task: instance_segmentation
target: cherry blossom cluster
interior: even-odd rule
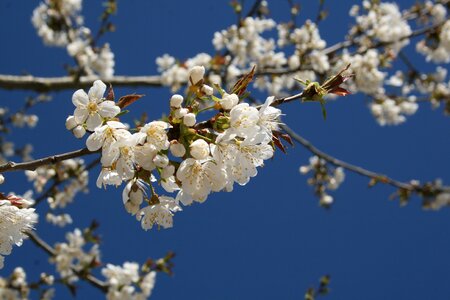
[[[325,160],[318,157],[319,156],[314,156],[309,159],[309,164],[307,165],[301,166],[299,170],[301,174],[305,174],[312,173],[312,177],[308,179],[308,184],[315,187],[315,193],[319,198],[319,205],[326,207],[330,207],[334,200],[332,196],[327,193],[328,190],[334,190],[338,189],[345,179],[344,169],[340,167],[333,168],[329,166]]]
[[[0,299],[6,299],[15,300],[30,299],[30,295],[32,290],[38,291],[40,295],[39,299],[44,300],[49,300],[53,298],[54,294],[54,288],[50,288],[54,283],[54,277],[45,273],[41,273],[39,281],[31,283],[27,283],[27,277],[24,269],[20,267],[16,267],[10,275],[9,277],[0,277]]]
[[[42,166],[33,171],[27,170],[25,173],[29,181],[33,181],[34,189],[37,193],[41,193],[48,203],[51,211],[47,213],[45,218],[47,222],[57,226],[62,227],[72,223],[72,219],[70,215],[66,213],[62,213],[60,210],[65,208],[69,204],[73,202],[73,200],[79,192],[88,192],[87,188],[89,180],[88,172],[83,159],[78,158],[66,160],[54,165]],[[52,182],[52,187],[44,192],[43,189],[47,186],[49,182]]]
[[[89,245],[81,229],[76,228],[73,232],[68,232],[66,235],[67,243],[63,242],[55,244],[55,255],[50,258],[50,262],[56,265],[56,270],[64,281],[71,283],[78,281],[79,278],[75,272],[96,267],[100,264],[100,252],[98,244],[94,243],[88,250],[83,249]]]
[[[411,28],[400,12],[398,5],[394,3],[373,1],[363,1],[362,8],[364,10],[364,14],[359,15],[361,7],[357,5],[355,5],[351,8],[350,15],[356,17],[356,25],[351,29],[350,34],[355,35],[364,34],[359,42],[361,46],[365,45],[366,47],[370,46],[374,39],[381,42],[387,43],[391,43],[389,47],[393,50],[397,52],[403,47],[409,43],[408,37],[412,32]]]
[[[73,95],[72,101],[76,108],[73,115],[67,118],[66,127],[78,137],[82,137],[85,132],[91,132],[86,141],[87,148],[91,151],[101,151],[101,159],[102,169],[96,183],[99,188],[109,185],[119,186],[122,182],[126,183],[122,197],[126,210],[140,220],[143,228],[147,230],[155,224],[164,228],[171,227],[173,214],[182,210],[180,204],[189,205],[195,202],[204,202],[211,192],[232,191],[234,183],[244,185],[257,174],[257,168],[263,166],[265,161],[273,156],[272,133],[278,130],[278,119],[281,114],[280,109],[271,106],[275,97],[269,97],[263,105],[257,108],[242,102],[238,95],[240,86],[235,92],[227,93],[218,86],[215,87],[220,97],[215,97],[213,88],[204,84],[205,67],[196,66],[189,70],[190,91],[186,97],[176,94],[170,98],[170,116],[164,120],[153,121],[131,129],[119,120],[120,111],[125,102],[121,100],[117,103],[105,97],[106,85],[100,81],[95,81],[88,93],[78,89]],[[196,120],[202,111],[217,110],[213,118],[200,122]],[[175,193],[175,196],[159,196],[155,190],[155,184],[159,184],[166,193]]]
[[[11,253],[13,245],[21,246],[25,237],[26,239],[26,232],[32,230],[34,226],[37,222],[38,216],[35,212],[35,208],[29,208],[29,206],[33,204],[33,202],[13,194],[6,196],[0,193],[0,268],[3,268],[4,262],[4,256]]]
[[[82,6],[82,0],[45,0],[33,11],[32,22],[38,33],[46,45],[66,48],[69,55],[75,59],[82,72],[88,75],[97,74],[103,77],[108,77],[113,76],[115,63],[113,54],[108,43],[100,47],[95,47],[95,38],[90,29],[84,26],[84,19],[81,14]]]
[[[80,273],[89,274],[95,269],[100,268],[100,273],[104,276],[105,280],[100,282],[106,289],[106,299],[111,300],[132,299],[138,300],[149,299],[154,286],[157,272],[163,272],[171,274],[173,253],[169,253],[165,256],[159,259],[155,260],[150,259],[145,263],[141,265],[135,262],[125,262],[122,266],[109,263],[105,265],[101,263],[100,256],[99,239],[95,232],[97,224],[93,223],[90,227],[83,230],[77,228],[72,232],[68,232],[66,235],[67,242],[56,243],[54,247],[54,256],[50,258],[50,262],[55,264],[58,273],[64,283],[73,287],[75,282],[79,281]],[[47,284],[51,285],[50,280],[46,280]],[[40,276],[42,281],[43,275]]]
[[[140,268],[139,264],[134,262],[126,262],[121,266],[108,264],[102,269],[102,273],[105,277],[108,284],[108,291],[105,298],[109,300],[136,299],[148,299],[150,296],[155,284],[156,276],[156,271],[152,271],[144,265]]]
[[[325,40],[321,38],[318,26],[310,20],[299,26],[292,22],[278,22],[266,17],[268,8],[266,4],[257,17],[248,16],[237,24],[215,33],[212,42],[217,52],[215,56],[203,53],[184,61],[165,54],[156,60],[163,84],[169,86],[175,91],[188,81],[188,70],[195,64],[204,65],[208,74],[206,81],[211,84],[228,85],[250,70],[253,65],[258,65],[259,73],[254,82],[255,87],[276,95],[284,95],[297,88],[294,77],[312,81],[319,77],[328,77],[350,64],[349,72],[355,74],[354,79],[345,86],[354,93],[360,92],[368,95],[371,100],[368,106],[379,125],[397,125],[402,123],[417,111],[418,107],[416,100],[422,92],[420,88],[423,83],[417,70],[411,70],[411,65],[406,63],[407,70],[401,71],[405,76],[402,87],[409,86],[397,94],[398,89],[392,89],[393,64],[396,59],[406,60],[401,50],[412,43],[415,27],[431,26],[430,33],[416,44],[417,51],[427,56],[427,60],[437,62],[445,62],[449,60],[450,23],[447,19],[448,0],[436,0],[416,4],[402,11],[396,3],[376,1],[363,1],[362,5],[354,5],[349,14],[355,18],[355,24],[350,29],[346,40],[340,45],[333,45],[328,48]],[[439,97],[439,102],[447,103],[449,100],[428,88],[427,94],[432,99]],[[278,30],[275,38],[273,29]],[[427,84],[433,84],[428,79]]]

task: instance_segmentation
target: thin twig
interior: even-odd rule
[[[102,281],[91,274],[85,274],[77,270],[73,267],[72,266],[72,271],[81,279],[91,284],[98,289],[104,293],[108,292],[108,288],[107,284]],[[53,247],[52,247],[35,233],[30,231],[26,233],[32,242],[33,241],[35,245],[45,251],[49,256],[54,257],[56,256],[56,252]]]
[[[371,178],[398,188],[404,189],[412,191],[416,188],[411,184],[402,182],[391,178],[383,174],[377,173],[352,164],[346,162],[338,159],[324,152],[317,148],[307,140],[301,136],[285,124],[280,124],[281,128],[293,139],[299,143],[312,153],[332,164],[343,168],[363,176]]]

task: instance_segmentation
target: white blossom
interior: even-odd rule
[[[4,256],[11,253],[13,245],[21,246],[25,237],[26,237],[25,233],[31,230],[37,221],[38,217],[33,208],[26,208],[30,203],[29,201],[14,195],[10,195],[5,198],[7,199],[0,200],[0,270],[3,266]]]
[[[112,118],[120,112],[120,108],[112,101],[108,100],[104,100],[103,96],[106,90],[106,86],[101,80],[96,80],[87,95],[83,89],[78,90],[73,94],[72,101],[76,108],[74,112],[75,120],[77,124],[82,124],[86,121],[86,126],[88,130],[92,131],[101,126],[104,120],[108,118]]]
[[[152,228],[154,224],[156,224],[165,228],[171,228],[173,225],[173,212],[181,211],[181,207],[179,206],[178,201],[173,198],[165,196],[159,196],[157,204],[150,204],[146,207],[140,210],[136,215],[137,219],[141,221],[141,225],[144,230],[148,230]]]
[[[183,192],[191,197],[195,200],[201,202],[205,201],[210,192],[213,191],[217,192],[221,190],[225,187],[227,180],[226,172],[213,161],[209,160],[200,161],[192,158],[188,158],[182,162],[177,171],[176,176],[182,183]]]

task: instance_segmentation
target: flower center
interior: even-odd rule
[[[90,102],[87,106],[87,107],[90,113],[91,112],[96,112],[98,111],[98,107],[96,103],[94,102]]]

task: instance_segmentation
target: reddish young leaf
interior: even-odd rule
[[[144,96],[143,94],[130,94],[132,95],[127,95],[120,98],[117,104],[117,106],[118,106],[122,109],[130,105],[136,101]]]
[[[243,95],[245,93],[248,86],[253,79],[255,73],[256,67],[257,66],[253,66],[252,70],[239,79],[233,87],[231,93],[237,94],[239,96]]]
[[[292,146],[294,146],[294,144],[289,134],[285,133],[284,134],[280,134],[280,137],[286,141]]]
[[[284,146],[279,139],[279,138],[274,135],[272,138],[273,144],[278,148],[285,154],[287,153],[285,148]]]
[[[110,83],[109,89],[107,95],[105,99],[108,100],[113,101],[115,100],[115,96],[112,85]]]
[[[345,96],[351,94],[349,91],[341,87],[337,87],[331,90],[329,90],[329,93],[335,94],[339,96]]]

